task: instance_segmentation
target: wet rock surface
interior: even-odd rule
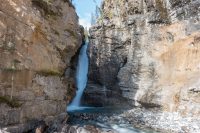
[[[78,133],[86,132],[89,133],[103,133],[105,132],[114,133],[158,133],[156,132],[167,133],[196,133],[200,132],[200,119],[199,117],[189,116],[183,116],[179,113],[175,113],[163,112],[158,109],[157,111],[153,110],[149,110],[142,108],[137,108],[133,109],[124,111],[120,111],[113,113],[80,113],[76,113],[70,114],[70,118],[68,120],[68,124],[63,127],[62,131],[67,133],[70,131]],[[128,129],[132,129],[133,130],[128,130]],[[119,130],[122,129],[123,127],[123,130]]]
[[[89,82],[87,85],[86,89],[84,90],[84,94],[82,98],[82,104],[85,106],[103,107],[109,106],[113,106],[113,104],[114,102],[116,107],[117,106],[122,107],[120,106],[128,107],[129,105],[128,101],[122,98],[121,97],[119,93],[113,90],[108,90],[105,86],[97,85],[99,84]]]
[[[93,108],[95,107],[88,109],[80,111],[74,112],[70,112],[69,115],[70,116],[67,122],[67,125],[64,126],[62,130],[62,131],[66,131],[66,133],[70,131],[78,133],[85,133],[83,132],[90,133],[156,133],[156,132],[148,128],[138,125],[136,127],[136,123],[134,126],[131,120],[124,117],[123,114],[123,110],[118,108],[118,109],[114,107],[106,108]]]

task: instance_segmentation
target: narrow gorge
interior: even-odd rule
[[[87,33],[87,28],[80,25],[83,20],[77,14],[77,8],[79,8],[80,0],[0,0],[0,133],[200,133],[200,0],[102,0],[101,6],[99,6],[97,0],[84,0],[89,5],[81,8],[90,8],[89,1],[94,3],[99,13],[96,13],[96,19]]]

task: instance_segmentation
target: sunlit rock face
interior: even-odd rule
[[[140,0],[120,0],[117,2],[113,0],[108,1],[104,1],[103,5],[104,19],[90,29],[91,38],[89,47],[90,65],[89,80],[104,87],[108,90],[119,93],[116,95],[110,95],[110,97],[121,97],[127,99],[133,105],[151,108],[157,107],[164,111],[175,112],[179,112],[184,115],[200,115],[200,52],[200,9],[200,0],[188,0],[184,1],[178,0],[150,0],[146,1]],[[88,87],[87,94],[90,94],[90,87]]]
[[[50,121],[57,115],[66,111],[66,105],[73,96],[75,88],[74,81],[71,74],[73,72],[71,69],[71,59],[76,53],[82,42],[82,31],[78,24],[78,19],[74,8],[68,0],[0,0],[0,77],[0,126],[23,124],[16,132],[22,132],[27,125],[29,121],[36,120],[43,120]]]

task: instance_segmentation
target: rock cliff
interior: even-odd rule
[[[50,123],[55,117],[64,112],[65,112],[67,104],[74,94],[75,86],[73,76],[72,63],[78,49],[81,45],[82,41],[82,29],[78,23],[78,17],[73,6],[70,1],[66,0],[0,0],[0,78],[0,128],[10,125],[9,126],[8,130],[12,132],[21,132],[29,130],[34,127],[37,122],[43,120]]]
[[[89,77],[90,83],[85,93],[88,99],[93,100],[93,105],[95,100],[99,102],[94,95],[100,96],[103,97],[102,91],[109,92],[107,98],[111,103],[107,102],[99,103],[100,104],[116,104],[118,99],[128,100],[130,105],[148,108],[157,108],[163,111],[172,112],[178,112],[183,115],[200,116],[200,7],[200,0],[107,0],[103,2],[102,9],[102,16],[99,20],[98,24],[94,25],[90,30],[91,38],[88,52],[90,57],[90,68]],[[93,93],[90,86],[95,86],[97,85],[103,86],[102,88]]]

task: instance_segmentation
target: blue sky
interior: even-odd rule
[[[73,4],[75,5],[77,14],[78,14],[79,18],[79,23],[85,27],[89,27],[91,26],[90,21],[91,23],[91,14],[92,12],[95,13],[96,3],[93,1],[96,1],[99,7],[100,5],[102,0],[73,0]]]

